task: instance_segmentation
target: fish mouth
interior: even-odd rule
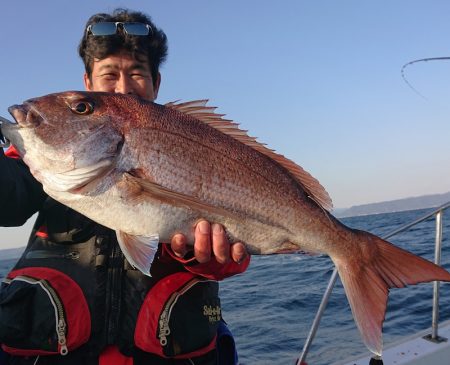
[[[12,116],[17,123],[20,128],[34,128],[38,126],[43,122],[43,118],[28,102],[23,103],[25,104],[9,106],[8,111]]]

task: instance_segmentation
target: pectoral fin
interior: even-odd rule
[[[159,241],[159,238],[157,234],[146,236],[133,236],[121,231],[116,231],[118,242],[121,249],[126,258],[131,265],[139,270],[146,275],[150,276],[150,268],[157,250]]]
[[[141,202],[146,199],[151,199],[174,206],[177,206],[192,209],[203,213],[207,213],[236,219],[233,213],[223,208],[211,205],[202,201],[196,197],[180,193],[166,188],[160,185],[144,179],[136,177],[126,172],[123,176],[122,187],[127,187],[127,198],[137,203]]]

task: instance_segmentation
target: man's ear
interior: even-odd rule
[[[154,93],[155,99],[157,98],[160,85],[161,81],[161,76],[160,72],[158,72],[156,82],[154,84]]]
[[[92,91],[92,84],[91,80],[87,74],[88,73],[84,73],[83,79],[86,92],[87,91]]]

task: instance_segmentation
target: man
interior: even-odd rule
[[[21,225],[38,210],[39,214],[24,254],[8,276],[0,291],[0,341],[5,352],[10,353],[7,364],[201,364],[234,363],[234,356],[216,349],[216,333],[222,327],[217,280],[245,271],[249,262],[249,257],[242,243],[229,244],[222,225],[201,221],[195,226],[195,239],[193,253],[189,250],[184,234],[175,234],[170,244],[161,244],[151,268],[152,277],[147,277],[129,265],[120,250],[114,232],[94,222],[48,197],[15,152],[11,148],[5,157],[0,151],[0,196],[4,205],[12,208],[6,213],[0,211],[0,224],[6,226]],[[130,94],[152,101],[157,97],[161,78],[159,67],[167,55],[167,42],[165,34],[152,23],[149,17],[141,13],[118,9],[111,14],[95,14],[88,21],[78,50],[85,66],[84,82],[86,90]],[[227,360],[218,361],[218,354]]]

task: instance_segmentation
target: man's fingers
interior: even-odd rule
[[[226,264],[231,259],[239,264],[246,259],[248,255],[244,244],[239,242],[231,245],[228,241],[224,228],[221,224],[215,223],[211,225],[208,221],[202,220],[195,226],[194,256],[199,263],[205,263],[210,261],[212,253],[219,264]],[[171,247],[176,256],[182,258],[187,254],[188,248],[186,238],[183,234],[175,234],[171,241]]]
[[[244,244],[238,242],[231,245],[231,256],[234,262],[235,261],[236,263],[240,263],[245,260],[248,254]]]
[[[215,223],[212,226],[212,246],[214,255],[219,263],[223,264],[228,262],[230,258],[230,246],[224,230],[221,224]]]
[[[194,252],[195,257],[199,263],[203,263],[208,262],[211,258],[211,228],[209,222],[205,221],[200,221],[197,225],[195,229],[195,233]]]
[[[172,237],[171,242],[171,246],[172,250],[176,256],[182,258],[186,255],[187,251],[187,247],[186,240],[185,236],[182,234],[177,234]]]

